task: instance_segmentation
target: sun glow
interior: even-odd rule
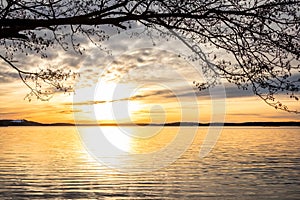
[[[97,121],[101,121],[105,123],[117,123],[132,122],[131,118],[134,117],[132,113],[137,112],[141,107],[139,101],[131,99],[135,93],[134,90],[135,89],[134,85],[121,83],[116,84],[116,83],[101,81],[97,86],[95,90],[94,101],[93,105],[95,116]]]

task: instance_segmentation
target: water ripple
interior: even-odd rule
[[[206,128],[200,128],[198,134],[190,148],[173,164],[163,169],[154,172],[132,175],[119,173],[96,162],[83,148],[73,127],[8,127],[0,129],[0,199],[133,199],[300,199],[300,150],[298,143],[300,136],[298,128],[280,129],[258,128],[254,129],[238,128],[225,128],[217,145],[209,155],[202,159],[198,158],[199,149],[205,135]],[[164,141],[169,141],[175,131],[173,126],[171,129],[165,128],[164,132],[166,140],[161,137],[156,142],[149,142],[149,145],[157,144],[160,149]],[[147,149],[147,143],[137,142],[133,144],[135,153]],[[120,156],[121,162],[129,162],[129,160],[123,160]],[[151,150],[156,149],[152,145]]]

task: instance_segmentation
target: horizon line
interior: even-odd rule
[[[132,122],[120,123],[100,123],[102,122],[94,123],[70,123],[62,122],[46,123],[42,123],[28,120],[24,119],[0,119],[0,126],[55,126],[300,126],[300,121],[258,121],[236,122],[185,122],[175,121],[177,122],[157,123],[136,123]]]

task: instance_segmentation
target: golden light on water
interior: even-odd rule
[[[102,128],[100,129],[104,132],[103,133],[110,143],[116,147],[117,148],[121,150],[126,152],[130,152],[131,148],[131,137],[123,133],[122,130],[117,127],[111,126],[113,127],[108,127]]]
[[[299,165],[299,149],[297,144],[300,138],[297,127],[286,128],[254,127],[256,128],[230,127],[224,128],[220,139],[209,156],[203,159],[199,159],[198,152],[207,131],[206,127],[199,128],[197,135],[189,149],[173,164],[165,168],[149,173],[143,173],[136,175],[121,174],[116,170],[96,161],[82,146],[74,127],[5,127],[1,129],[0,150],[2,161],[0,177],[2,178],[2,195],[18,194],[21,199],[26,195],[30,198],[44,198],[40,194],[55,198],[68,198],[63,193],[84,199],[97,198],[120,199],[120,194],[130,194],[129,198],[139,199],[142,194],[149,194],[150,198],[160,199],[168,191],[172,198],[193,194],[201,196],[213,195],[217,198],[223,195],[224,199],[229,198],[233,195],[242,196],[251,190],[260,198],[267,199],[271,192],[279,199],[284,199],[288,193],[292,199],[297,199],[299,186],[296,179],[298,170],[294,167]],[[101,127],[113,136],[109,140],[120,148],[133,150],[138,153],[146,153],[150,150],[161,149],[174,137],[174,133],[178,131],[179,127],[167,127],[157,135],[151,137],[152,141],[140,139],[139,144],[133,136],[130,141],[122,139],[116,134],[118,127]],[[143,162],[134,158],[134,154],[131,160],[116,156],[112,162],[119,164],[134,162]],[[126,127],[129,133],[143,132],[141,128]],[[100,127],[83,127],[89,133]],[[160,162],[159,158],[153,162]],[[185,190],[178,190],[179,186]],[[154,130],[157,127],[149,127]],[[289,187],[285,186],[289,183]]]

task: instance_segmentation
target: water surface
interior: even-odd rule
[[[200,127],[193,143],[183,155],[171,165],[153,172],[138,174],[121,174],[117,171],[95,161],[93,157],[89,155],[81,143],[75,127],[0,127],[0,199],[42,199],[46,198],[67,199],[300,199],[300,132],[298,127],[225,127],[222,132],[217,144],[207,157],[201,159],[198,157],[200,148],[207,131],[206,127]],[[170,142],[179,129],[178,127],[166,127],[161,132],[150,139],[119,140],[115,137],[116,141],[121,149],[135,153],[144,153],[157,151]],[[131,128],[136,132],[144,133],[137,128]],[[125,162],[122,158],[116,158],[116,161]],[[116,127],[106,127],[113,132]],[[94,127],[86,127],[87,131],[92,130]],[[188,126],[180,129],[189,129]]]

